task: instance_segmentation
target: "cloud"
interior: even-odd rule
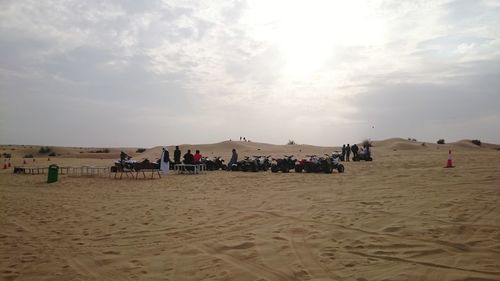
[[[487,141],[500,142],[500,135],[488,128],[499,118],[498,78],[500,74],[500,7],[496,1],[430,1],[360,0],[347,2],[317,1],[290,2],[286,1],[196,1],[158,0],[145,3],[134,1],[23,1],[0,2],[0,115],[0,142],[81,145],[152,145],[217,141],[244,134],[255,140],[282,143],[293,137],[296,141],[327,145],[355,141],[365,137],[380,138],[397,136],[435,139],[437,134],[454,138],[483,138]]]

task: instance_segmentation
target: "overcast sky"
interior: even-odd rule
[[[433,142],[440,138],[452,141],[468,138],[500,144],[500,0],[494,0],[372,0],[279,1],[265,0],[231,1],[137,0],[79,1],[1,0],[0,5],[0,143],[84,146],[149,146],[189,143],[212,143],[244,136],[254,141],[284,144],[291,138],[299,143],[327,145],[358,142],[365,138],[382,139],[393,137],[409,137]]]

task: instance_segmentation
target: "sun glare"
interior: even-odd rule
[[[369,46],[382,44],[384,40],[384,23],[373,11],[366,1],[331,1],[310,0],[306,1],[251,1],[250,9],[245,20],[250,32],[255,39],[267,42],[277,47],[286,64],[284,70],[284,75],[291,79],[297,80],[306,79],[322,68],[327,62],[331,62],[334,58],[336,48],[355,46]]]

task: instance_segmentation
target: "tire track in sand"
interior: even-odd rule
[[[20,219],[12,220],[9,222],[21,228],[25,231],[31,234],[33,239],[41,246],[46,249],[52,250],[54,253],[62,259],[67,261],[69,266],[73,268],[78,273],[84,276],[89,276],[97,280],[109,281],[118,280],[130,280],[129,278],[122,276],[121,272],[108,269],[105,270],[101,267],[94,263],[94,259],[90,255],[83,253],[77,253],[78,257],[74,256],[75,252],[70,252],[69,249],[74,249],[72,246],[66,245],[68,250],[61,248],[52,247],[46,243],[45,243],[43,239],[40,239],[34,234],[39,231],[35,231],[24,222],[18,220]],[[62,241],[61,240],[60,244],[68,244]]]
[[[300,263],[311,276],[314,279],[337,280],[341,280],[340,276],[328,270],[327,268],[317,261],[307,244],[305,237],[307,230],[300,228],[293,228],[289,230],[289,242],[292,249],[296,257]]]
[[[192,245],[191,247],[198,250],[207,255],[220,259],[233,266],[241,269],[249,273],[254,276],[259,277],[263,277],[268,280],[281,280],[283,281],[296,280],[294,277],[280,271],[274,270],[264,265],[263,265],[248,261],[244,261],[230,255],[218,252],[215,248],[205,245]]]

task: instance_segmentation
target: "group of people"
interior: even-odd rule
[[[160,169],[165,176],[169,172],[171,164],[175,165],[176,164],[201,164],[203,157],[199,150],[196,150],[195,155],[192,154],[190,148],[183,156],[183,160],[181,163],[181,151],[177,145],[174,151],[174,158],[172,162],[170,159],[169,152],[167,147],[162,148],[162,153],[160,159]]]
[[[170,167],[171,163],[176,164],[201,164],[203,156],[198,149],[193,156],[189,148],[183,156],[183,160],[181,163],[181,152],[178,145],[176,146],[174,152],[174,158],[173,163],[170,159],[169,152],[167,147],[162,148],[162,153],[160,159],[160,169],[164,175],[168,174]],[[232,155],[230,160],[227,166],[227,170],[230,171],[232,165],[237,163],[238,159],[238,155],[236,149],[232,149]]]
[[[359,148],[356,143],[351,146],[348,143],[347,145],[343,144],[342,149],[342,157],[343,161],[350,161],[350,157],[351,151],[353,154],[353,158],[356,157],[357,157],[359,149]]]

